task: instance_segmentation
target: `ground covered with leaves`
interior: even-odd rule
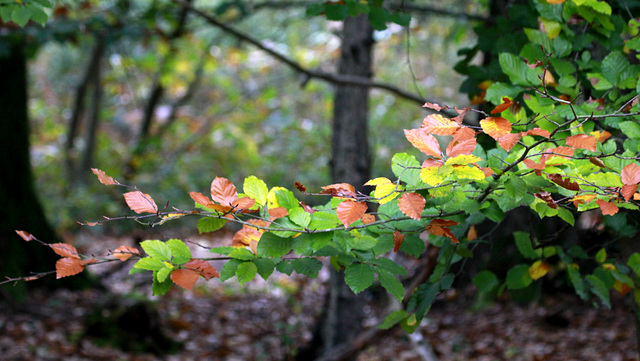
[[[127,276],[129,264],[114,263],[94,270],[108,287],[81,291],[34,291],[20,304],[3,304],[0,310],[0,359],[9,360],[285,360],[293,357],[297,349],[309,340],[324,300],[326,274],[321,274],[318,280],[275,274],[267,282],[257,279],[242,287],[232,280],[222,284],[216,280],[199,282],[192,293],[175,287],[164,297],[150,297],[150,275]],[[621,300],[614,298],[614,310],[597,309],[569,294],[543,297],[536,302],[524,305],[505,299],[494,302],[482,310],[473,310],[475,295],[472,287],[462,287],[438,299],[418,331],[410,336],[398,330],[374,342],[358,355],[358,360],[425,360],[425,350],[439,360],[597,360],[624,361],[638,359],[632,315],[624,311]],[[382,316],[382,306],[366,305],[371,318],[369,325],[375,328],[376,319]]]

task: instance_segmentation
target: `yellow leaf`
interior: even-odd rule
[[[450,158],[445,162],[445,165],[469,165],[467,164],[478,162],[482,160],[481,158],[474,155],[463,155],[465,154]]]
[[[392,183],[387,183],[385,184],[381,184],[376,186],[374,193],[374,197],[379,198],[383,198],[379,200],[379,204],[384,204],[394,199],[398,196],[398,192],[396,192],[396,184]],[[398,186],[398,190],[402,190],[400,186]]]
[[[169,268],[173,268],[173,265],[170,263],[166,261],[163,262],[166,267]]]
[[[286,190],[286,188],[282,187],[274,187],[268,192],[267,199],[267,204],[269,209],[277,208],[281,206],[279,203],[275,193],[275,191],[280,190]]]
[[[460,179],[485,180],[485,173],[481,170],[479,168],[467,166],[453,166],[453,175]]]
[[[453,171],[453,166],[442,166],[440,167],[426,167],[421,170],[420,175],[423,182],[431,186],[434,186],[443,183]]]
[[[536,280],[546,275],[550,269],[550,268],[547,264],[540,260],[539,260],[535,262],[534,262],[529,269],[529,274],[533,280]]]
[[[379,178],[375,178],[368,181],[363,185],[367,186],[376,186],[382,184],[393,183],[388,178],[384,177],[377,177]]]

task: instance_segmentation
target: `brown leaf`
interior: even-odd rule
[[[477,239],[478,234],[477,230],[474,225],[471,225],[468,231],[467,236],[467,240],[469,241],[473,241],[476,239]]]
[[[23,240],[28,241],[35,240],[36,238],[31,234],[25,231],[19,230],[15,230],[15,231]]]
[[[56,263],[56,278],[59,279],[65,277],[72,276],[81,273],[84,269],[84,267],[79,259],[80,258],[73,258],[66,257],[59,259]]]
[[[450,107],[446,105],[442,106],[441,106],[438,104],[427,102],[423,105],[423,107],[431,109],[438,111],[445,109],[450,109]]]
[[[455,122],[445,118],[439,114],[431,114],[426,117],[423,121],[422,125],[426,131],[430,134],[443,135],[450,135],[460,128],[459,124]]]
[[[635,164],[636,163],[631,163],[623,168],[621,172],[621,179],[624,185],[635,185],[640,183],[640,167]]]
[[[231,203],[232,207],[236,210],[244,210],[249,209],[254,206],[255,202],[255,200],[249,197],[243,197],[235,200]]]
[[[200,275],[199,271],[195,271],[190,269],[177,269],[171,272],[170,278],[173,282],[179,286],[188,290],[192,290],[196,283]]]
[[[614,215],[618,212],[619,208],[614,204],[601,199],[596,199],[596,203],[600,208],[602,212],[603,215]]]
[[[183,267],[188,269],[192,269],[200,273],[200,274],[205,280],[209,281],[211,278],[220,277],[218,272],[215,267],[208,262],[204,260],[197,259],[193,259],[183,265]]]
[[[393,232],[394,252],[395,253],[397,253],[401,246],[405,237],[406,236],[397,230]]]
[[[366,202],[358,202],[350,200],[345,200],[338,205],[336,212],[338,218],[343,224],[346,228],[353,223],[360,219],[365,213],[368,208]]]
[[[103,171],[96,168],[91,168],[92,172],[97,176],[100,182],[101,183],[105,185],[118,185],[119,183],[109,176]]]
[[[639,185],[635,184],[633,185],[625,185],[621,188],[620,192],[624,198],[627,203],[631,197],[633,197]]]
[[[459,243],[459,241],[451,231],[448,227],[459,224],[459,223],[451,220],[439,219],[434,219],[424,228],[432,234],[449,238],[451,239],[452,243]]]
[[[211,198],[215,201],[221,204],[226,206],[232,204],[237,198],[237,190],[235,186],[232,182],[225,178],[221,177],[216,177],[211,184]]]
[[[437,219],[433,219],[429,224],[433,226],[448,227],[456,225],[459,225],[459,222],[451,220],[444,219],[440,219],[436,218]]]
[[[550,136],[550,132],[546,130],[539,128],[535,128],[528,130],[526,133],[526,135],[530,135],[541,136],[545,138],[549,138]]]
[[[451,158],[455,157],[459,155],[468,155],[472,154],[476,147],[476,140],[473,136],[472,138],[466,139],[460,141],[456,140],[451,141],[447,147],[446,150],[447,157]]]
[[[573,191],[579,191],[580,189],[579,185],[577,182],[573,181],[572,182],[570,178],[564,178],[559,174],[556,173],[552,174],[548,174],[547,177],[548,179],[566,189]]]
[[[512,105],[512,101],[508,98],[507,97],[503,97],[502,99],[503,103],[494,108],[491,112],[491,114],[494,114],[499,113],[507,109]]]
[[[242,247],[250,245],[252,241],[258,242],[261,237],[262,233],[257,230],[258,229],[245,227],[236,232],[232,240],[231,247]]]
[[[115,249],[112,255],[122,261],[125,261],[134,255],[140,255],[140,253],[138,249],[128,246],[122,245]]]
[[[596,157],[589,157],[590,162],[595,165],[601,168],[608,168],[602,160]]]
[[[436,158],[441,158],[440,146],[436,138],[432,135],[427,132],[424,128],[419,128],[421,129],[404,130],[405,135],[408,141],[415,147],[422,152],[428,155],[432,156]]]
[[[322,187],[320,194],[328,194],[339,197],[354,198],[356,197],[355,188],[351,185],[347,183],[338,183]]]
[[[196,203],[211,209],[211,206],[215,204],[215,203],[206,196],[199,192],[192,192],[191,191],[190,196]]]
[[[597,141],[595,137],[591,135],[581,134],[577,134],[579,135],[570,136],[566,138],[566,142],[567,146],[575,148],[584,149],[589,150],[595,152],[596,150]]]
[[[483,119],[479,122],[484,132],[496,140],[510,133],[512,129],[511,123],[507,119],[500,117],[491,117]]]
[[[543,191],[534,194],[535,197],[545,201],[550,208],[556,209],[559,207],[558,206],[555,202],[551,196],[549,192]]]
[[[269,219],[271,221],[275,219],[282,218],[288,216],[288,212],[286,208],[284,207],[276,207],[278,208],[269,209],[268,212],[270,216]]]
[[[421,220],[421,214],[424,209],[426,202],[425,198],[421,195],[417,193],[405,193],[399,198],[398,202],[398,206],[402,213],[413,219],[417,220]]]
[[[158,208],[154,200],[150,196],[139,191],[134,191],[123,194],[126,202],[130,209],[134,211],[139,214],[142,213],[158,213]]]
[[[295,182],[294,186],[301,192],[306,192],[306,187],[302,184],[299,182]]]
[[[53,243],[55,244],[50,244],[50,246],[54,251],[57,254],[63,257],[67,257],[76,259],[80,259],[77,249],[73,246],[69,244],[61,243]]]
[[[303,208],[305,212],[312,214],[316,212],[317,210],[313,208],[312,207],[305,204],[304,202],[300,201],[299,200],[299,205]]]
[[[362,222],[366,225],[366,224],[370,224],[374,222],[375,222],[375,216],[371,214],[365,213],[361,218]]]
[[[497,139],[499,146],[506,150],[506,151],[510,151],[518,142],[521,138],[522,134],[520,133],[509,133]]]

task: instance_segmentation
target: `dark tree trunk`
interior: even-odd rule
[[[1,150],[0,162],[0,277],[28,276],[30,272],[41,272],[54,270],[58,257],[49,247],[43,247],[34,242],[27,243],[16,235],[15,230],[25,230],[47,243],[60,242],[54,231],[49,225],[35,192],[30,164],[29,141],[29,128],[27,110],[27,74],[25,48],[22,35],[14,32],[4,37],[0,37],[0,41],[10,49],[8,55],[0,58],[0,73],[2,77],[0,84],[0,144]],[[26,282],[19,282],[15,286],[11,284],[2,286],[3,294],[13,294],[20,297],[25,295]],[[37,286],[68,285],[68,282],[58,282],[51,276],[28,284]],[[77,281],[85,278],[78,276]]]
[[[371,160],[367,138],[368,104],[368,87],[339,86],[336,91],[334,102],[332,150],[332,180],[337,183],[345,182],[353,185],[358,190],[362,190],[362,185],[369,179]],[[328,291],[323,311],[311,344],[307,349],[302,350],[298,356],[299,361],[319,358],[332,359],[332,349],[350,343],[362,332],[362,323],[364,316],[363,308],[365,300],[363,294],[355,295],[345,283],[343,273],[335,272],[332,267]],[[338,69],[339,74],[372,77],[373,31],[366,16],[348,17],[343,24],[341,54]]]

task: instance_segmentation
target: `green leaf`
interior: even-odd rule
[[[374,30],[378,30],[379,31],[387,29],[386,22],[391,20],[391,15],[389,11],[381,7],[371,7],[368,17],[370,23]]]
[[[317,278],[319,272],[323,266],[321,262],[315,258],[299,258],[291,260],[291,264],[294,270],[298,273],[306,276],[310,278]]]
[[[507,182],[505,182],[505,188],[510,195],[515,199],[515,202],[518,202],[527,195],[527,186],[524,180],[523,180],[518,176],[512,173],[510,174]]]
[[[420,321],[424,315],[429,311],[432,304],[439,291],[439,283],[424,283],[417,288],[413,293],[410,300],[409,304],[408,309],[412,309],[415,308],[415,314],[419,317]]]
[[[532,243],[530,239],[529,233],[525,232],[514,232],[514,237],[516,245],[519,251],[525,258],[530,259],[539,259],[541,254],[542,253],[540,249],[536,250],[533,249]]]
[[[282,257],[290,252],[292,248],[292,244],[293,240],[290,238],[281,238],[271,233],[267,232],[262,235],[260,240],[257,246],[257,253],[258,257]]]
[[[265,258],[259,258],[252,261],[256,265],[258,274],[265,280],[267,280],[273,272],[275,267],[275,263],[273,260]]]
[[[408,273],[404,267],[387,258],[377,258],[373,262],[377,267],[379,269],[388,272],[392,274],[403,275],[408,275]]]
[[[141,241],[141,246],[146,253],[153,258],[163,261],[170,261],[172,254],[169,246],[165,243],[158,240],[147,240],[142,242]]]
[[[208,232],[212,232],[218,230],[224,226],[227,222],[227,220],[219,218],[209,217],[205,217],[198,220],[197,227],[200,234]]]
[[[12,21],[19,25],[20,27],[24,27],[32,16],[32,12],[31,9],[25,6],[20,6],[15,9],[14,10],[12,14]]]
[[[171,274],[174,269],[175,268],[164,267],[166,268],[161,269],[154,273],[159,283],[160,282],[164,282],[169,275]]]
[[[284,260],[276,264],[276,270],[277,270],[282,273],[286,274],[290,276],[291,274],[294,270],[293,266],[290,260]]]
[[[376,244],[371,250],[376,257],[377,257],[387,252],[391,251],[394,247],[393,239],[391,235],[390,234],[386,234],[379,237],[378,236],[378,240]],[[406,236],[405,239],[406,241]],[[403,244],[404,246],[404,241]]]
[[[415,157],[406,153],[396,153],[392,158],[392,163],[391,167],[394,174],[397,178],[406,183],[408,187],[413,187],[417,186],[420,180],[420,164]]]
[[[157,259],[149,257],[144,257],[136,262],[133,266],[135,268],[148,270],[157,271],[166,267],[166,265],[161,261]]]
[[[529,265],[521,264],[522,265],[517,265],[510,269],[507,274],[506,281],[507,287],[510,289],[521,289],[526,287],[530,285],[533,281],[529,273]]]
[[[609,290],[601,279],[594,275],[588,275],[585,277],[591,288],[591,292],[597,296],[607,308],[611,309]]]
[[[235,259],[231,259],[225,263],[221,271],[220,272],[220,280],[223,282],[231,278],[236,275],[236,272],[237,268],[242,261]]]
[[[335,227],[339,224],[339,220],[335,213],[331,213],[324,211],[318,211],[311,214],[311,221],[307,227],[312,230],[317,230],[330,229]]]
[[[629,258],[627,264],[636,274],[636,275],[640,276],[640,254],[638,253],[633,253]]]
[[[295,207],[297,208],[292,208],[289,212],[289,218],[296,224],[302,227],[306,228],[309,226],[311,219],[311,214],[307,212],[301,207]]]
[[[0,6],[0,18],[1,18],[3,22],[7,22],[11,21],[13,11],[17,8],[17,6],[11,5],[6,5],[4,6]]]
[[[502,69],[514,85],[521,85],[525,86],[538,85],[539,80],[538,80],[536,72],[528,67],[520,57],[510,53],[501,53],[499,56],[499,62]]]
[[[567,272],[571,283],[579,297],[583,300],[587,300],[588,296],[585,286],[577,265],[575,264],[569,264],[567,267]]]
[[[231,257],[235,259],[244,260],[242,261],[252,260],[256,258],[256,255],[255,255],[249,250],[245,248],[235,248],[233,251],[228,254]]]
[[[613,51],[606,56],[602,61],[601,65],[602,73],[607,80],[617,87],[627,89],[635,88],[637,72],[629,62],[626,56],[620,51]]]
[[[397,310],[388,315],[383,322],[383,323],[378,326],[379,329],[388,329],[390,328],[399,322],[407,318],[408,314],[403,310]]]
[[[559,206],[558,211],[558,217],[559,217],[573,227],[575,223],[575,219],[572,212],[565,208]]]
[[[345,269],[345,280],[347,284],[351,289],[354,293],[358,294],[367,288],[373,283],[374,279],[374,273],[373,268],[368,264],[360,263],[356,263],[349,266]]]
[[[623,133],[628,137],[634,139],[640,139],[640,126],[637,122],[633,121],[626,121],[620,123],[619,126]]]
[[[280,206],[285,207],[289,211],[295,208],[300,207],[298,202],[299,202],[291,191],[284,189],[276,189],[274,192]]]
[[[264,206],[267,201],[268,190],[267,186],[264,181],[254,176],[250,176],[245,178],[243,186],[244,193],[249,197],[255,200],[259,205]]]
[[[475,286],[482,292],[490,292],[499,285],[499,281],[496,275],[492,272],[487,270],[483,270],[476,275],[472,280]]]
[[[354,239],[353,249],[364,251],[370,250],[374,248],[378,242],[378,240],[377,239],[367,235],[357,238]]]
[[[26,5],[30,9],[31,13],[31,19],[39,24],[44,26],[47,22],[48,18],[47,14],[43,11],[43,9],[33,5],[30,4]]]
[[[240,285],[244,285],[247,282],[252,280],[257,274],[257,266],[252,262],[242,262],[237,266],[236,273]]]
[[[158,296],[166,294],[171,288],[173,284],[173,282],[169,279],[165,279],[165,281],[163,282],[159,282],[156,275],[154,275],[154,277],[152,287],[152,292],[153,296]]]
[[[598,263],[602,263],[606,260],[607,256],[607,253],[605,249],[603,248],[599,250],[596,255],[595,258]]]
[[[179,265],[183,264],[187,262],[192,259],[192,254],[190,250],[182,240],[176,239],[171,239],[166,242],[173,256],[172,263]]]
[[[378,279],[381,285],[392,295],[401,302],[403,300],[405,291],[403,285],[398,281],[397,276],[393,274],[380,269],[378,269]]]
[[[418,259],[425,250],[425,243],[418,235],[410,234],[405,236],[405,237],[400,248],[400,250]]]

